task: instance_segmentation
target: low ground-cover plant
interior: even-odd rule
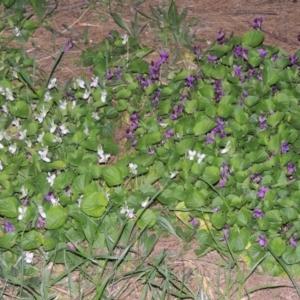
[[[242,37],[225,38],[222,32],[207,51],[196,45],[194,50],[196,70],[168,69],[169,49],[162,50],[157,61],[149,63],[143,58],[152,51],[140,46],[135,38],[112,31],[96,50],[89,50],[83,54],[83,64],[93,66],[94,75],[90,78],[79,78],[64,88],[57,86],[57,78],[51,78],[45,86],[35,86],[29,75],[34,63],[22,52],[3,51],[0,78],[0,170],[0,213],[2,220],[0,243],[2,276],[7,284],[20,286],[19,295],[45,299],[49,294],[49,288],[78,268],[99,297],[107,296],[106,286],[114,283],[114,276],[134,251],[138,240],[142,245],[141,257],[148,257],[157,239],[149,230],[166,230],[176,236],[196,236],[199,245],[198,256],[215,249],[237,262],[241,257],[253,270],[259,265],[271,275],[299,276],[300,247],[298,243],[299,215],[299,145],[298,130],[300,126],[298,99],[300,93],[298,53],[290,57],[281,48],[263,45],[264,34],[258,29],[249,31]],[[119,146],[114,140],[114,131],[118,123],[122,124],[128,147],[135,151],[123,156],[115,163],[111,159],[119,154]],[[44,270],[50,262],[66,265],[66,272],[44,285],[38,265]],[[172,291],[162,290],[180,298],[194,296],[187,286],[179,286],[172,273],[166,272]],[[140,278],[146,282],[145,296],[150,288],[157,287],[154,274],[144,269]],[[90,266],[100,274],[96,280],[80,268]],[[173,214],[189,228],[185,231],[179,225],[176,232],[171,224],[175,220]],[[81,295],[81,291],[76,291],[73,296]],[[70,290],[74,283],[69,279]],[[45,279],[50,274],[44,272]]]

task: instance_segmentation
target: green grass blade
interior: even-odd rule
[[[117,25],[124,29],[125,30],[132,36],[133,36],[133,35],[130,29],[127,25],[121,18],[119,15],[113,12],[110,12],[110,14],[113,18]]]
[[[63,47],[58,54],[55,60],[52,68],[50,72],[49,76],[47,80],[46,86],[47,86],[51,79],[54,72],[56,68],[64,53],[64,47]]]

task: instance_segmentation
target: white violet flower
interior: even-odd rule
[[[130,218],[130,219],[134,217],[134,209],[129,209],[128,206],[123,206],[125,207],[121,207],[120,213],[123,214],[127,215],[125,216],[129,218]]]
[[[27,207],[19,207],[18,209],[19,213],[18,220],[22,220],[25,216],[26,215]]]
[[[14,154],[16,152],[17,148],[17,147],[16,143],[13,144],[8,147],[9,152],[12,154]]]
[[[18,119],[14,119],[11,124],[13,126],[14,126],[19,129],[20,127],[19,120]]]
[[[88,127],[86,127],[83,132],[87,135],[89,134],[89,131]]]
[[[132,174],[137,175],[137,165],[132,163],[129,164],[130,171]]]
[[[33,252],[26,251],[25,254],[24,261],[29,264],[31,264],[33,260],[34,255]]]
[[[83,195],[82,195],[77,199],[78,205],[79,209],[80,207],[81,203],[83,199]]]
[[[37,140],[40,144],[41,143],[44,135],[45,133],[46,132],[42,132],[38,137]]]
[[[3,112],[6,114],[8,114],[8,109],[5,103],[4,105],[3,103],[2,108]]]
[[[230,149],[230,141],[228,141],[224,149],[221,150],[222,155],[223,154],[227,153]]]
[[[83,95],[83,99],[85,99],[85,100],[89,98],[90,94],[90,93],[86,88],[85,91]]]
[[[103,150],[101,144],[98,148],[99,162],[99,164],[104,163],[106,163],[110,157],[112,155],[108,154],[105,154]]]
[[[141,205],[142,207],[146,207],[148,203],[148,200],[146,200],[142,202]]]
[[[29,140],[25,140],[25,142],[27,146],[27,147],[31,148],[32,146],[32,142]]]
[[[50,133],[54,133],[57,127],[57,124],[55,124],[53,119],[52,118],[50,125],[51,126],[50,129]]]
[[[177,174],[177,172],[170,172],[170,178],[173,179]]]
[[[12,90],[11,90],[8,88],[6,88],[5,91],[6,99],[12,101],[14,101],[14,99],[13,95]]]
[[[59,200],[59,198],[51,197],[50,202],[51,200],[52,206],[56,206],[58,204]]]
[[[15,27],[14,30],[16,36],[19,37],[21,36],[21,32],[19,28],[17,27]]]
[[[122,43],[123,45],[127,44],[128,40],[128,35],[126,34],[125,33],[122,37]]]
[[[55,178],[56,178],[56,175],[53,173],[52,175],[49,171],[48,174],[47,181],[51,187],[53,186]]]
[[[65,124],[62,124],[60,127],[61,133],[64,135],[68,133],[69,133],[69,131],[66,127]]]
[[[207,155],[199,153],[197,154],[198,160],[197,162],[200,164],[205,157]]]
[[[0,161],[0,171],[4,170],[3,169],[2,161]]]
[[[64,101],[60,100],[60,106],[59,107],[64,110],[67,108],[67,101]]]
[[[41,217],[44,219],[46,218],[46,213],[44,211],[42,206],[38,206],[38,210]]]
[[[21,191],[22,195],[21,196],[22,199],[26,197],[28,194],[28,189],[26,189],[22,184]]]
[[[100,118],[96,112],[93,112],[91,116],[92,118],[96,120],[100,120]]]
[[[24,130],[19,132],[19,140],[24,140],[26,138],[27,130],[27,129]]]
[[[194,150],[195,151],[189,150],[188,153],[188,157],[189,155],[188,159],[190,160],[194,160],[194,159],[196,155],[196,151]]]
[[[85,83],[82,79],[78,78],[77,77],[76,81],[79,87],[83,89],[85,88]]]
[[[52,78],[49,83],[47,87],[49,90],[55,87],[57,87],[56,83],[57,81],[57,79],[56,78]]]
[[[52,97],[49,91],[47,91],[44,95],[44,101],[46,102],[50,102],[52,99]]]
[[[52,161],[50,159],[50,158],[47,157],[48,151],[48,150],[49,149],[45,148],[42,150],[38,151],[38,153],[43,161],[48,162]]]
[[[54,143],[61,143],[62,142],[62,138],[58,136],[55,136],[55,138],[53,140]]]
[[[96,77],[92,77],[91,79],[92,81],[90,85],[92,87],[97,87],[98,85],[98,83],[99,79],[97,75]]]
[[[104,89],[101,93],[101,102],[104,103],[105,103],[107,95],[107,91],[105,90]]]

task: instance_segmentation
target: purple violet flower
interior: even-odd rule
[[[50,191],[44,198],[44,200],[48,201],[52,201],[50,200],[52,199],[54,195],[54,191]]]
[[[161,50],[160,53],[160,60],[156,63],[156,67],[157,65],[158,67],[162,65],[163,63],[167,62],[167,61],[169,57],[169,53],[163,50]]]
[[[156,91],[156,94],[152,101],[152,103],[156,108],[157,106],[157,104],[159,100],[161,92],[160,91]]]
[[[241,57],[245,60],[248,60],[248,50],[243,48],[242,46],[238,45],[234,47],[234,55],[236,58]]]
[[[297,238],[297,233],[293,233],[289,240],[289,244],[295,248],[296,246],[297,248],[297,243],[296,236]]]
[[[195,80],[196,79],[192,76],[188,75],[185,80],[185,86],[190,87],[192,87]]]
[[[265,58],[268,53],[268,51],[261,48],[257,50],[259,53],[261,57],[261,58]]]
[[[189,223],[190,221],[193,226],[197,226],[198,224],[198,220],[195,218],[190,216]]]
[[[295,170],[294,167],[292,163],[288,163],[287,166],[287,171],[288,173],[292,173],[296,171]]]
[[[28,204],[29,200],[27,199],[29,198],[26,198],[21,201],[21,202],[23,206],[29,205]]]
[[[265,194],[269,189],[263,186],[262,185],[259,189],[258,193],[258,197],[263,198],[264,198]]]
[[[109,40],[113,41],[114,40],[114,36],[111,34],[109,34],[108,37]]]
[[[71,50],[74,44],[73,42],[73,38],[70,38],[67,43],[64,49],[65,52],[67,52]]]
[[[148,151],[148,155],[152,156],[155,152],[155,150],[153,148],[149,148]]]
[[[242,75],[242,71],[241,73],[242,67],[242,66],[233,65],[234,75],[234,76],[241,77]]]
[[[289,151],[289,147],[286,141],[283,141],[281,145],[281,153],[283,154],[288,152]]]
[[[194,45],[194,49],[193,53],[196,55],[197,59],[201,59],[203,55],[201,53],[201,46],[200,45],[196,45],[195,47]]]
[[[122,75],[122,68],[120,67],[118,67],[116,73],[116,79],[119,79],[117,80],[121,79]]]
[[[255,240],[259,243],[259,245],[265,248],[267,245],[267,241],[265,236],[261,235],[259,235],[259,239]]]
[[[290,56],[290,62],[292,66],[297,65],[298,61],[298,55],[292,55],[294,56]]]
[[[137,140],[136,139],[132,139],[131,143],[132,147],[135,147],[137,143]]]
[[[38,220],[37,228],[44,228],[46,221],[40,216],[39,215]]]
[[[113,78],[114,75],[109,69],[106,75],[106,79],[109,80]]]
[[[71,251],[76,251],[76,247],[70,242],[67,242],[67,245]]]
[[[207,134],[206,137],[206,143],[209,144],[213,143],[214,141],[213,136],[211,134]]]
[[[219,42],[223,40],[225,36],[225,34],[222,30],[222,29],[218,32],[217,39]]]
[[[278,54],[275,54],[271,56],[271,59],[274,63],[278,58]]]
[[[15,230],[15,227],[7,220],[4,222],[5,232],[10,232]]]
[[[262,175],[258,173],[254,174],[251,174],[250,177],[252,179],[253,183],[258,184],[262,179]]]
[[[264,216],[264,214],[261,209],[254,209],[253,213],[253,217],[256,218],[263,218]]]
[[[220,188],[221,187],[224,187],[226,185],[227,181],[227,179],[225,178],[223,179],[221,179],[219,183]]]
[[[220,211],[220,206],[218,206],[211,211],[214,213],[216,213]]]
[[[227,174],[229,170],[228,164],[225,162],[224,162],[221,168],[221,179],[219,183],[220,188],[221,187],[224,187],[226,185],[227,181]]]
[[[167,138],[171,138],[174,134],[174,130],[170,129],[166,131],[165,135]]]
[[[261,26],[263,21],[263,17],[258,17],[254,19],[253,26],[254,29],[261,29]]]
[[[218,57],[216,56],[212,56],[209,54],[208,53],[207,58],[210,63],[215,63],[217,61]]]
[[[149,67],[150,74],[150,78],[151,80],[155,80],[159,78],[160,74],[160,66],[154,64],[154,62],[151,62],[151,65]]]
[[[216,94],[215,97],[216,101],[220,101],[220,100],[224,95],[224,93],[222,89],[222,80],[217,80],[215,83],[214,87],[215,89]]]
[[[259,116],[259,123],[264,123],[266,120],[266,116]]]
[[[224,234],[224,238],[221,238],[220,241],[223,241],[226,245],[229,237],[229,234],[230,228],[227,224],[223,229]]]

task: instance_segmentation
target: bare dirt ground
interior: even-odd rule
[[[185,7],[188,11],[187,19],[196,18],[199,23],[191,28],[195,32],[196,38],[212,41],[216,39],[217,34],[220,29],[224,30],[226,34],[242,35],[252,27],[253,19],[260,16],[264,18],[262,29],[265,34],[265,43],[282,47],[292,54],[299,49],[300,43],[297,38],[300,31],[300,4],[291,0],[287,1],[231,0],[224,1],[216,0],[174,0],[180,12]],[[65,46],[69,38],[73,38],[76,46],[70,51],[65,53],[54,74],[62,85],[70,78],[76,78],[82,74],[91,77],[93,73],[88,69],[77,65],[81,51],[98,43],[108,36],[109,30],[115,29],[122,33],[126,33],[115,24],[109,13],[108,7],[99,1],[94,7],[88,5],[87,0],[59,0],[59,7],[50,18],[52,31],[40,27],[26,46],[27,52],[36,59],[39,68],[49,74],[55,59],[61,48]],[[194,250],[199,247],[195,242],[187,247],[173,237],[162,239],[155,248],[154,255],[159,253],[164,249],[175,254],[173,258],[167,259],[169,263],[179,275],[189,274],[188,282],[196,292],[200,286],[196,275],[203,275],[207,283],[218,287],[221,291],[226,289],[225,277],[218,273],[218,263],[221,259],[219,255],[213,252],[200,259],[196,257]],[[247,288],[268,284],[280,283],[287,286],[283,288],[266,289],[253,293],[250,298],[254,300],[263,299],[299,299],[297,294],[290,281],[285,278],[272,278],[266,275],[254,273],[245,284]],[[137,1],[129,0],[118,1],[112,0],[112,7],[128,24],[134,16],[133,4]],[[153,25],[145,19],[141,19],[141,24],[148,24],[141,38],[142,44],[158,49],[162,48],[155,34]],[[162,4],[163,0],[147,0],[138,8],[149,13],[149,5],[155,6]],[[84,29],[88,27],[88,36],[89,44],[85,45],[82,40]],[[207,292],[211,299],[218,299],[211,287]],[[130,296],[131,300],[140,299],[138,291]]]

